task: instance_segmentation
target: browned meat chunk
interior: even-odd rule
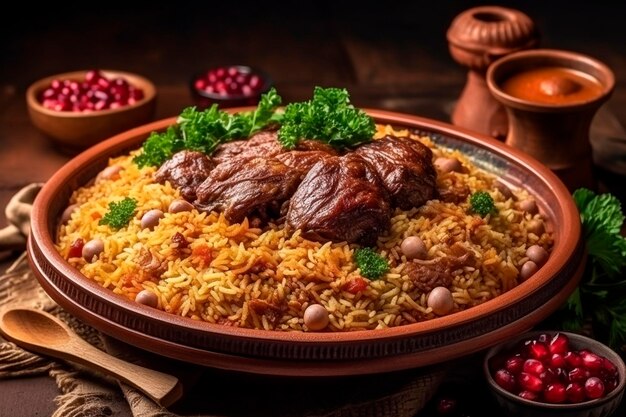
[[[213,161],[203,153],[192,151],[184,150],[175,154],[158,169],[154,175],[155,180],[160,183],[164,183],[168,181],[175,187],[179,189],[183,197],[192,202],[196,196],[196,189],[206,178],[214,166]]]
[[[401,138],[386,136],[385,138],[368,143],[357,148],[354,152],[372,165],[392,198],[392,204],[405,210],[422,205],[436,195],[436,173],[432,161],[432,151],[427,147],[419,142],[406,138]]]
[[[453,279],[452,272],[458,269],[468,265],[474,260],[473,254],[466,249],[462,244],[457,242],[450,248],[452,253],[450,256],[440,257],[425,261],[417,259],[407,263],[404,270],[417,289],[425,293],[430,291],[434,288],[440,286],[447,287],[451,284]]]
[[[389,205],[387,192],[369,164],[353,153],[340,157],[328,157],[315,164],[308,173],[291,199],[286,220],[289,227],[303,230],[303,235],[310,239],[354,242],[366,244],[373,244],[380,233],[388,230],[391,210]]]
[[[315,164],[321,160],[332,156],[331,154],[321,151],[305,151],[293,150],[295,151],[290,151],[277,155],[275,158],[291,168],[302,170],[307,173]]]
[[[255,158],[242,161],[238,159],[233,159],[217,166],[200,186],[197,191],[197,198],[194,204],[199,210],[224,212],[227,219],[232,222],[241,222],[246,216],[253,217],[258,217],[264,220],[277,217],[282,203],[290,198],[297,188],[305,173],[301,170],[290,168],[276,159]]]
[[[238,158],[249,159],[260,157],[271,158],[285,151],[277,139],[277,131],[263,131],[255,134],[246,140],[239,140],[225,143],[217,147],[212,157],[216,164],[220,164]]]

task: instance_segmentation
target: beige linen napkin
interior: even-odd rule
[[[444,378],[447,367],[441,366],[386,375],[323,379],[292,379],[240,374],[195,366],[171,360],[137,349],[105,336],[63,311],[41,288],[29,267],[26,254],[22,253],[8,270],[0,278],[0,307],[18,305],[46,310],[62,319],[78,334],[92,344],[124,359],[174,374],[180,378],[185,388],[185,398],[168,410],[159,406],[139,391],[83,367],[57,361],[28,352],[0,337],[0,378],[13,378],[30,375],[46,374],[55,379],[61,393],[56,399],[57,409],[52,417],[107,416],[122,416],[127,403],[134,417],[162,417],[269,416],[284,417],[291,416],[346,417],[350,416],[379,417],[413,417],[432,396]],[[11,200],[5,211],[10,226],[0,231],[0,250],[23,250],[29,230],[29,214],[32,203],[42,184],[31,184],[18,192]],[[267,392],[277,394],[269,397]]]

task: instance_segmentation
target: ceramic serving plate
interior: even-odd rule
[[[378,122],[427,134],[440,146],[457,148],[469,155],[478,166],[497,175],[511,186],[524,188],[534,195],[554,237],[554,247],[548,261],[531,278],[493,300],[460,312],[418,323],[381,330],[335,333],[278,332],[230,327],[192,320],[147,307],[117,295],[88,279],[66,262],[55,249],[54,240],[58,221],[73,191],[95,177],[107,164],[108,159],[139,147],[152,131],[162,130],[175,122],[175,117],[133,129],[94,146],[68,162],[44,186],[34,202],[28,251],[33,270],[45,291],[66,310],[104,333],[140,348],[180,360],[223,369],[271,375],[314,376],[369,374],[434,365],[487,348],[529,329],[560,307],[577,285],[583,272],[585,259],[578,212],[569,192],[563,184],[549,169],[530,157],[498,141],[443,123],[410,115],[377,110],[367,111]]]

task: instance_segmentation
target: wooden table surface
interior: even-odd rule
[[[71,157],[61,152],[30,124],[24,98],[26,87],[37,78],[76,69],[107,68],[140,73],[153,81],[158,89],[157,119],[173,116],[192,103],[187,84],[192,73],[210,66],[233,63],[258,66],[270,74],[285,102],[308,99],[315,85],[347,87],[356,106],[393,110],[448,121],[450,111],[465,82],[466,70],[453,61],[447,49],[446,31],[455,15],[479,2],[385,2],[373,7],[364,2],[296,2],[280,6],[259,2],[188,3],[161,7],[154,4],[150,10],[134,6],[123,8],[102,4],[62,9],[57,3],[27,10],[26,5],[18,5],[18,13],[4,16],[0,48],[0,204],[3,208],[14,193],[23,186],[35,181],[45,181]],[[567,1],[545,2],[508,1],[496,3],[523,11],[531,17],[540,31],[542,47],[570,50],[594,56],[612,68],[616,77],[616,88],[607,106],[622,124],[626,126],[626,35],[624,28],[625,5],[593,5]],[[0,415],[22,416],[48,415],[54,406],[50,400],[57,390],[47,378],[35,378],[30,381],[0,381]],[[41,399],[28,410],[18,406],[27,395],[26,390],[37,392]],[[616,193],[623,193],[623,177],[607,174],[606,181]],[[0,227],[7,223],[1,212]],[[12,255],[1,263],[5,267]]]

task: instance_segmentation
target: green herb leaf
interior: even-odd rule
[[[359,248],[354,253],[354,258],[362,276],[371,279],[377,279],[387,272],[389,268],[387,260],[370,248]]]
[[[324,141],[335,147],[350,147],[371,141],[375,131],[375,121],[363,111],[354,107],[350,102],[348,92],[344,89],[315,87],[313,100],[297,103],[292,103],[286,106],[279,132],[279,140],[285,148],[293,149],[301,139],[314,139]]]
[[[626,344],[626,300],[622,295],[626,287],[624,272],[626,268],[626,240],[620,233],[624,218],[619,200],[610,194],[597,194],[591,190],[580,188],[573,193],[574,200],[578,208],[588,255],[587,265],[583,278],[575,292],[571,295],[563,309],[554,316],[560,320],[562,327],[567,330],[581,331],[585,322],[591,322],[595,338],[602,340],[616,350],[622,350]]]
[[[269,92],[263,95],[255,111],[232,114],[222,110],[215,104],[203,111],[199,111],[194,107],[185,108],[178,117],[177,124],[168,128],[166,132],[160,133],[153,132],[144,144],[141,153],[134,158],[134,162],[140,167],[149,166],[159,166],[177,152],[184,149],[202,152],[209,155],[222,143],[237,139],[245,139],[280,119],[280,115],[275,112],[282,100],[273,87]]]
[[[619,234],[624,218],[619,200],[611,194],[596,195],[593,191],[586,189],[579,189],[574,192],[573,196],[579,211],[588,252],[594,263],[598,263],[600,270],[610,278],[617,278],[626,266],[626,239]]]
[[[496,211],[495,204],[493,199],[489,193],[485,191],[477,191],[471,195],[469,200],[470,204],[471,211],[483,217],[487,216],[487,215]]]
[[[119,229],[127,225],[134,215],[137,205],[137,200],[127,197],[118,203],[114,202],[109,203],[109,210],[99,222],[99,225],[108,225],[116,229]]]

